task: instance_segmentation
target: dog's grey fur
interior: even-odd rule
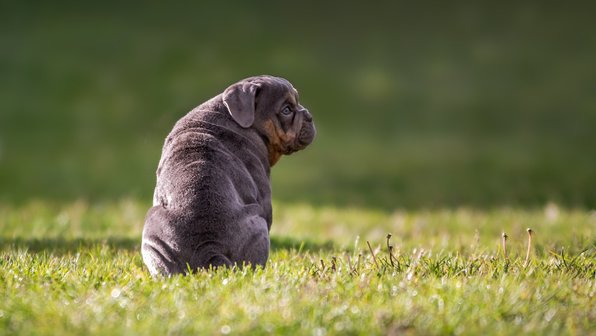
[[[281,156],[302,149],[312,142],[316,132],[309,112],[298,103],[298,93],[286,79],[269,76],[259,76],[245,79],[228,87],[224,92],[194,109],[178,121],[166,139],[157,171],[157,180],[152,207],[146,215],[142,241],[142,257],[152,275],[169,275],[219,266],[265,265],[269,254],[269,231],[272,220],[270,168]]]

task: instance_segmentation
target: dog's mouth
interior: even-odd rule
[[[293,142],[289,144],[282,149],[282,154],[287,155],[291,154],[298,151],[302,150],[312,143],[313,139],[314,141],[315,132],[308,130],[304,131],[305,127],[301,129],[298,135]]]
[[[316,130],[313,123],[311,122],[306,122],[300,130],[298,135],[296,138],[295,144],[296,150],[300,150],[303,149],[312,143],[316,134]]]

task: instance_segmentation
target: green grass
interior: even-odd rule
[[[479,211],[474,209],[395,211],[275,203],[271,258],[266,268],[206,271],[165,279],[152,279],[142,264],[139,249],[143,215],[147,205],[129,199],[118,202],[54,204],[33,201],[19,206],[0,205],[0,334],[38,335],[49,334],[268,334],[488,334],[593,335],[596,316],[596,217],[593,212],[559,208],[553,204],[535,210],[503,208]],[[526,226],[536,231],[530,262],[524,265],[527,238]],[[508,233],[508,259],[504,258],[499,244],[502,231]],[[392,232],[393,257],[389,256],[386,234]]]

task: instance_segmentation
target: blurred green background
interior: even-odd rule
[[[302,103],[312,111],[319,133],[311,148],[278,162],[272,173],[274,198],[281,201],[385,208],[471,206],[541,206],[550,201],[572,207],[592,208],[596,207],[596,5],[592,3],[536,2],[357,2],[351,3],[254,1],[178,2],[166,6],[158,2],[22,2],[0,4],[0,202],[22,202],[33,198],[59,201],[120,199],[127,196],[150,203],[162,143],[174,122],[195,106],[222,91],[228,85],[247,76],[272,73],[289,79],[301,93]]]

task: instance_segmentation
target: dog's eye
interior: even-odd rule
[[[285,116],[288,116],[292,114],[293,112],[291,108],[289,107],[291,106],[286,105],[286,107],[285,105],[281,111],[281,114]]]

